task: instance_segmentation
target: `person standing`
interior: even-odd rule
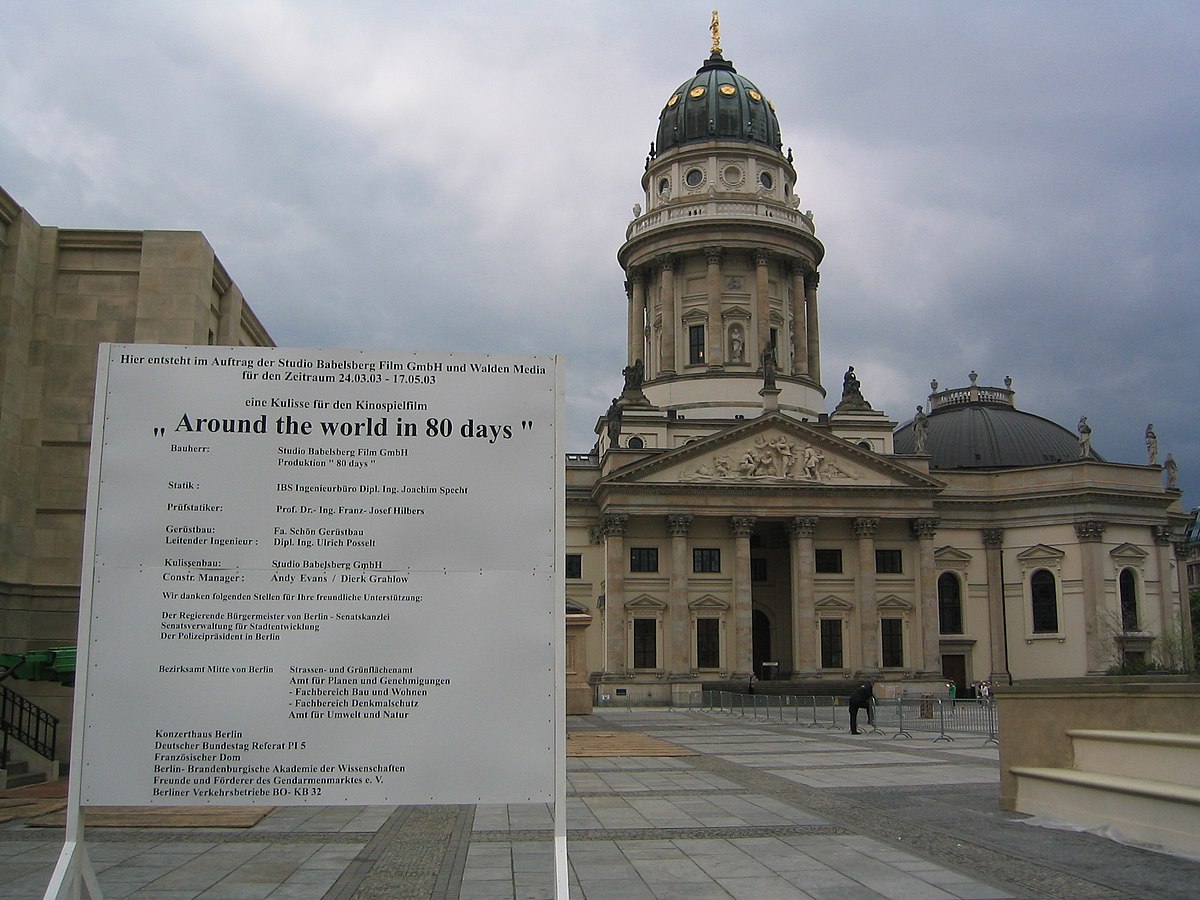
[[[872,682],[866,681],[853,691],[848,698],[851,734],[860,734],[857,725],[858,715],[861,708],[866,710],[869,725],[874,726],[875,721],[873,703],[874,699]]]

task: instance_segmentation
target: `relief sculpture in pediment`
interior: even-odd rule
[[[851,474],[826,458],[820,450],[810,445],[801,445],[781,435],[771,438],[759,436],[752,447],[747,447],[739,453],[715,455],[706,463],[683,475],[683,480],[692,481],[719,480],[763,480],[780,481],[793,480],[819,482],[843,479],[857,480],[858,476]]]

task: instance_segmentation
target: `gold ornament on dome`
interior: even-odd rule
[[[719,89],[722,94],[729,96],[735,94],[736,90],[734,86],[729,84],[721,85]]]
[[[670,108],[677,104],[680,98],[680,94],[676,93],[669,99],[667,103],[667,107]]]
[[[710,22],[710,30],[712,37],[712,47],[711,49],[712,55],[721,55],[719,16],[717,10],[713,10]]]
[[[749,90],[748,93],[752,100],[758,102],[762,100],[762,95],[756,90]]]
[[[702,86],[696,86],[689,91],[689,96],[693,98],[698,98],[704,95],[706,89]]]

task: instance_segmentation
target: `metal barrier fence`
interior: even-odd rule
[[[950,699],[924,695],[902,696],[875,701],[873,721],[861,711],[859,727],[869,733],[892,733],[893,738],[912,738],[912,731],[937,733],[936,741],[954,741],[956,736],[983,736],[986,743],[998,743],[995,702],[989,699]],[[850,728],[849,707],[841,697],[756,694],[721,691],[694,691],[677,707],[817,729],[846,731]]]

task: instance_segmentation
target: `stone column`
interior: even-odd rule
[[[1008,676],[1007,645],[1006,641],[1005,586],[1003,582],[1003,571],[1002,548],[1004,528],[985,528],[983,532],[986,560],[988,612],[991,670],[989,680],[997,684],[1006,683]],[[962,601],[966,605],[969,589],[965,584]]]
[[[603,520],[606,568],[604,621],[607,644],[606,659],[606,674],[624,674],[627,669],[627,648],[625,615],[624,576],[626,566],[624,536],[628,523],[628,516],[624,514],[605,514]]]
[[[674,259],[670,254],[664,254],[659,257],[662,318],[662,341],[660,374],[673,376],[676,372],[676,347],[677,315],[673,269]]]
[[[748,678],[753,672],[752,629],[752,595],[750,553],[750,539],[756,519],[749,516],[735,516],[730,518],[730,531],[735,540],[735,555],[733,579],[734,609],[734,633],[731,671],[734,678]]]
[[[939,636],[940,630],[933,542],[939,522],[937,517],[914,518],[911,523],[912,532],[918,543],[918,565],[915,583],[917,599],[917,619],[921,658],[916,661],[916,670],[940,675],[941,669]]]
[[[670,628],[667,644],[667,663],[663,668],[669,673],[689,673],[692,669],[690,649],[690,618],[687,589],[689,581],[687,560],[688,544],[687,538],[694,518],[690,515],[678,514],[667,516],[668,528],[671,537],[669,622]]]
[[[706,247],[704,250],[707,263],[706,284],[708,304],[707,347],[706,361],[709,368],[721,368],[724,363],[724,334],[721,313],[721,252],[719,247]]]
[[[755,254],[756,270],[756,295],[755,314],[757,321],[757,342],[754,351],[760,355],[769,343],[770,335],[769,271],[768,267],[770,255],[765,249],[758,249]]]
[[[1074,527],[1080,546],[1086,649],[1086,664],[1088,673],[1095,674],[1101,673],[1107,668],[1112,649],[1108,644],[1110,637],[1101,625],[1098,612],[1103,608],[1104,581],[1103,537],[1106,523],[1096,520],[1075,522]],[[1060,622],[1060,629],[1065,630],[1066,622]]]
[[[806,303],[808,344],[807,348],[809,377],[817,384],[821,384],[819,322],[818,315],[817,292],[820,277],[819,272],[813,270],[808,272],[805,279],[806,289]]]
[[[1180,600],[1179,613],[1181,626],[1182,646],[1185,672],[1195,672],[1194,642],[1190,608],[1190,592],[1187,579],[1187,562],[1192,556],[1192,549],[1184,543],[1180,542],[1175,544],[1177,582]]]
[[[798,260],[791,263],[792,291],[792,335],[793,357],[791,362],[793,374],[800,376],[807,375],[809,371],[808,330],[805,290],[805,274],[807,266]]]
[[[814,536],[819,520],[815,517],[794,517],[790,524],[791,560],[792,661],[796,672],[806,674],[818,671],[816,656],[816,632],[814,581]]]
[[[635,267],[630,269],[627,284],[627,295],[629,299],[627,347],[627,365],[633,366],[640,358],[645,366],[649,361],[645,346],[645,285],[641,270]]]
[[[879,518],[855,518],[852,523],[855,534],[858,539],[858,575],[857,580],[861,643],[861,668],[868,670],[880,669],[879,620],[877,607],[874,544],[874,539],[879,523]]]

